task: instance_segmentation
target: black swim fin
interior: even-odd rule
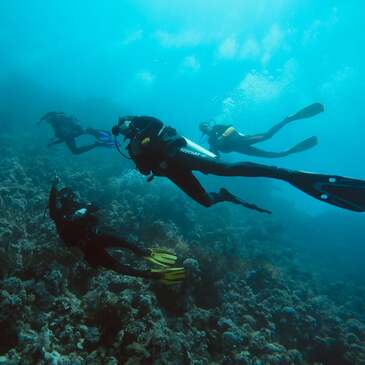
[[[289,121],[294,121],[296,120],[310,118],[324,111],[324,107],[322,104],[318,103],[314,103],[300,110],[296,113],[288,117]]]
[[[318,144],[318,140],[317,137],[313,136],[302,141],[288,150],[287,153],[289,154],[301,152],[309,149],[314,147]]]
[[[291,184],[297,188],[317,199],[327,203],[333,205],[349,210],[360,212],[365,212],[365,181],[340,176],[319,174],[297,171],[293,171],[286,180]]]

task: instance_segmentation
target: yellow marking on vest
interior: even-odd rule
[[[146,145],[150,143],[150,139],[151,138],[147,137],[145,138],[141,141],[141,145],[145,146]]]
[[[225,138],[229,136],[234,132],[235,132],[235,128],[234,127],[230,127],[223,133],[223,137],[225,137]]]

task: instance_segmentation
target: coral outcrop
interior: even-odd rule
[[[365,285],[360,282],[339,281],[329,282],[320,267],[317,272],[306,268],[300,247],[288,237],[278,217],[268,217],[233,206],[222,205],[209,209],[199,207],[166,181],[158,179],[149,184],[137,172],[115,160],[116,168],[105,164],[105,156],[98,156],[98,152],[76,158],[55,150],[48,154],[28,143],[18,147],[10,136],[1,138],[0,203],[0,364],[14,365],[33,364],[45,365],[188,364],[286,365],[295,364],[365,364]],[[166,287],[158,283],[119,275],[113,272],[90,269],[78,251],[69,251],[58,239],[53,225],[44,213],[50,184],[55,170],[67,183],[84,197],[100,205],[106,223],[123,233],[126,237],[136,239],[148,246],[158,245],[176,250],[188,272],[188,281],[179,287]],[[122,260],[132,260],[135,265],[143,264],[121,251],[114,253]]]

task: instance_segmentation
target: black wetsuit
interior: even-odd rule
[[[134,244],[128,242],[121,237],[104,229],[100,226],[96,215],[89,211],[88,205],[80,203],[76,200],[72,199],[73,193],[68,189],[66,192],[65,189],[59,191],[53,185],[49,197],[49,213],[51,218],[55,223],[59,235],[62,240],[67,246],[81,249],[88,264],[94,268],[101,267],[115,271],[121,274],[138,277],[150,278],[154,278],[154,274],[146,270],[139,270],[127,265],[123,265],[116,260],[107,252],[107,248],[117,248],[128,249],[141,258],[148,255],[149,251]],[[77,213],[81,209],[87,209],[86,213],[79,217]],[[62,196],[66,194],[72,197],[67,199],[67,202],[62,201]]]
[[[63,113],[52,112],[47,114],[44,118],[46,120],[50,123],[54,130],[55,138],[48,144],[51,146],[62,143],[65,143],[71,152],[76,155],[84,153],[89,151],[97,147],[103,146],[107,147],[109,146],[98,141],[92,144],[87,145],[78,147],[76,144],[76,138],[86,134],[91,135],[97,139],[100,131],[91,128],[85,129],[79,124],[76,119]]]
[[[253,135],[244,135],[235,130],[232,125],[226,125],[218,124],[213,126],[208,134],[209,149],[218,156],[220,152],[227,153],[235,152],[257,157],[272,158],[278,158],[287,156],[291,154],[301,152],[309,149],[313,147],[318,143],[316,137],[311,137],[286,150],[277,152],[264,150],[253,146],[255,144],[266,141],[273,137],[276,133],[289,123],[292,122],[288,117],[281,122],[275,125],[266,132]],[[229,135],[224,137],[224,134],[229,130]]]
[[[285,181],[309,195],[321,201],[346,209],[359,212],[365,211],[365,181],[336,175],[319,174],[287,169],[261,164],[246,162],[229,163],[210,156],[199,149],[188,144],[187,140],[178,134],[174,128],[164,126],[160,120],[150,117],[129,116],[119,119],[118,125],[114,126],[112,130],[113,135],[123,134],[129,141],[127,148],[132,159],[141,173],[167,177],[178,186],[187,194],[202,205],[209,207],[217,203],[225,201],[230,202],[263,212],[268,211],[246,202],[222,188],[219,192],[207,193],[192,172],[199,171],[205,174],[212,174],[220,176],[265,177]],[[288,121],[296,119],[292,116]]]
[[[219,155],[220,150],[222,152],[228,153],[233,151],[232,147],[228,145],[230,144],[224,143],[219,143],[222,136],[228,129],[232,127],[232,125],[223,125],[217,124],[212,127],[210,132],[208,136],[208,141],[210,150],[217,155]]]
[[[215,192],[207,193],[192,171],[199,171],[205,174],[211,174],[223,176],[261,176],[285,179],[288,174],[287,170],[268,166],[245,162],[235,163],[224,162],[197,152],[191,151],[187,148],[186,140],[170,127],[165,127],[161,121],[152,117],[143,116],[141,117],[131,117],[132,122],[126,136],[130,141],[127,147],[130,155],[140,172],[146,175],[151,173],[158,176],[166,176],[188,195],[204,206],[209,207],[217,203],[226,201],[238,204],[261,211],[266,211],[246,202],[230,193],[225,189]]]

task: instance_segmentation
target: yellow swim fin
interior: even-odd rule
[[[156,269],[152,269],[151,272],[155,274],[161,283],[168,285],[180,284],[184,281],[186,276],[185,270],[182,266],[177,268]]]
[[[177,256],[172,252],[164,249],[156,248],[152,248],[149,255],[144,257],[146,260],[152,263],[165,267],[169,267],[173,266],[176,262],[177,260]]]

